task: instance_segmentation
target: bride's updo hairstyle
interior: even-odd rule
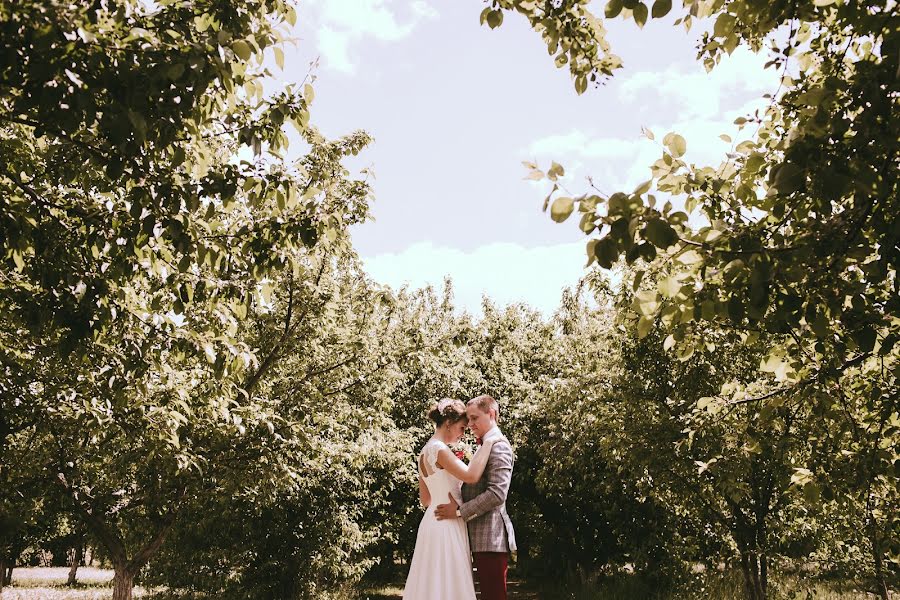
[[[461,400],[445,398],[433,403],[427,415],[429,419],[433,421],[438,428],[447,422],[454,424],[460,421],[467,420],[466,406]]]

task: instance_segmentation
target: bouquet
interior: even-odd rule
[[[459,443],[451,446],[451,450],[454,454],[459,460],[467,463],[471,462],[472,457],[473,453],[468,445],[463,443]]]

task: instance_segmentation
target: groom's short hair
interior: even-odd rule
[[[467,403],[468,406],[477,406],[483,413],[488,414],[490,410],[494,410],[497,419],[499,420],[500,411],[498,402],[492,397],[488,395],[481,395],[471,399]]]

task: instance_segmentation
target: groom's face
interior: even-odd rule
[[[477,405],[471,405],[467,407],[468,425],[470,429],[476,437],[482,437],[494,426],[494,421],[491,414],[483,412]]]

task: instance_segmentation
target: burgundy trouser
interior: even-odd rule
[[[507,582],[508,552],[475,552],[473,555],[481,594],[480,595],[481,600],[507,600]]]

